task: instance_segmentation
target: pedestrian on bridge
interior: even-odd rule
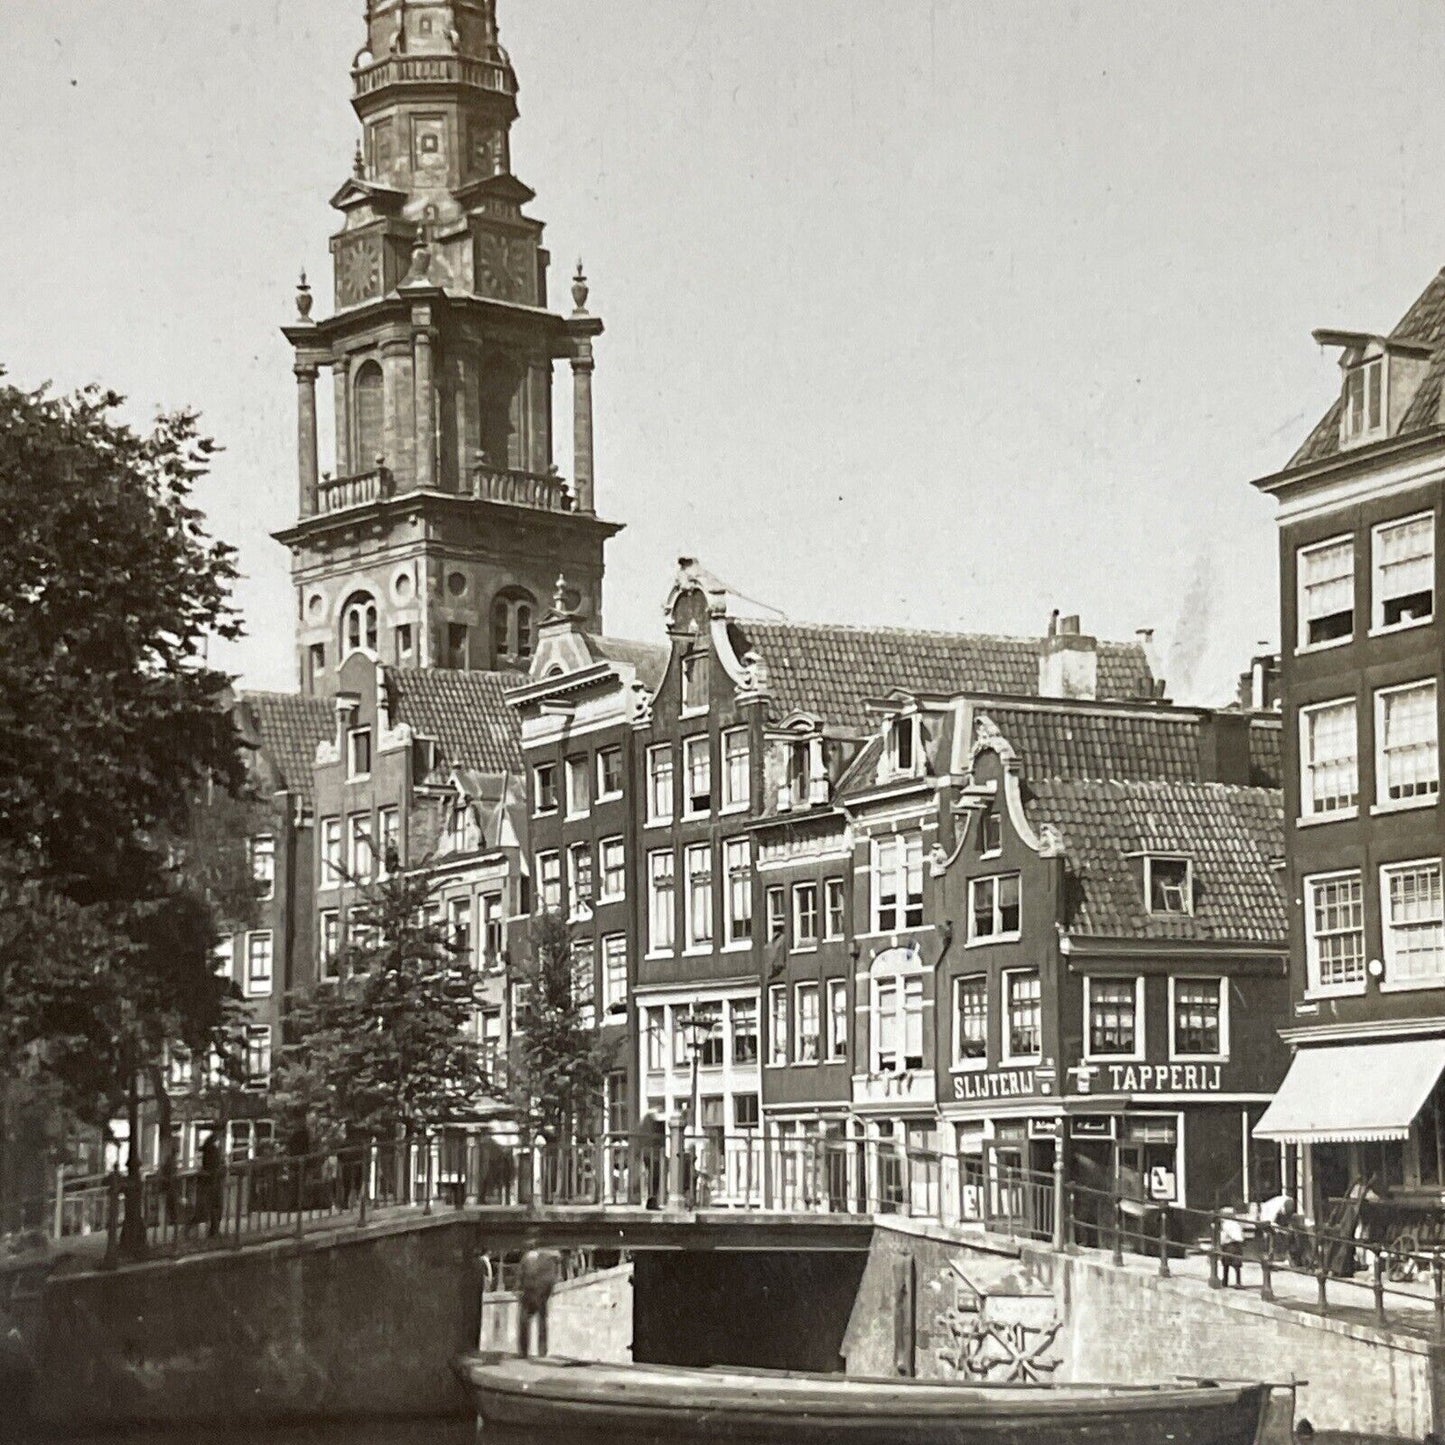
[[[548,1353],[547,1313],[550,1297],[560,1277],[561,1259],[557,1250],[541,1248],[538,1237],[534,1232],[528,1239],[529,1247],[520,1261],[518,1297],[519,1315],[518,1355],[526,1358],[530,1351],[531,1321],[536,1318],[537,1355],[545,1357]]]

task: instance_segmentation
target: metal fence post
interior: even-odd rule
[[[1328,1258],[1322,1231],[1317,1227],[1315,1233],[1316,1275],[1317,1279],[1318,1307],[1322,1315],[1327,1312],[1327,1292]]]
[[[1375,1318],[1382,1325],[1386,1320],[1385,1308],[1385,1296],[1384,1292],[1386,1257],[1383,1248],[1377,1248],[1374,1253],[1372,1264],[1372,1288]]]
[[[1117,1266],[1123,1266],[1123,1205],[1122,1200],[1116,1198],[1113,1202],[1113,1235],[1112,1262]]]
[[[1260,1258],[1261,1275],[1260,1298],[1267,1302],[1273,1301],[1275,1297],[1272,1285],[1272,1271],[1274,1240],[1273,1227],[1267,1223],[1264,1227],[1265,1245]]]
[[[1169,1217],[1167,1209],[1161,1208],[1159,1212],[1158,1235],[1159,1277],[1170,1277],[1170,1270],[1168,1251],[1168,1233]]]
[[[1212,1212],[1210,1222],[1209,1271],[1208,1284],[1211,1289],[1221,1288],[1220,1271],[1220,1251],[1222,1242],[1221,1223],[1218,1213]]]

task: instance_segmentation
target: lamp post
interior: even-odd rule
[[[716,1025],[716,1020],[712,1015],[694,1009],[678,1014],[675,1018],[675,1026],[687,1040],[691,1060],[690,1111],[690,1122],[693,1130],[700,1130],[699,1068],[701,1048],[711,1035]],[[697,1172],[695,1151],[694,1158],[694,1179]]]

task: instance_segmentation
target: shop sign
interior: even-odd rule
[[[956,1101],[988,1100],[1029,1096],[1039,1092],[1046,1093],[1051,1092],[1049,1080],[1039,1080],[1036,1069],[1024,1069],[1005,1072],[969,1073],[955,1075],[953,1082],[953,1096]]]
[[[1192,1064],[1130,1065],[1109,1064],[1112,1092],[1146,1093],[1151,1092],[1171,1093],[1178,1092],[1219,1092],[1222,1087],[1222,1064]]]
[[[1176,1197],[1176,1181],[1174,1171],[1164,1166],[1153,1166],[1149,1171],[1149,1190],[1150,1198],[1157,1201],[1173,1201]]]

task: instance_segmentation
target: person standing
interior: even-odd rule
[[[219,1234],[223,1208],[222,1159],[222,1143],[218,1133],[212,1130],[200,1149],[198,1189],[198,1215],[206,1220],[207,1238]]]
[[[519,1315],[518,1355],[524,1358],[529,1355],[532,1319],[537,1320],[536,1339],[538,1356],[545,1357],[548,1353],[547,1313],[550,1297],[560,1277],[561,1260],[557,1250],[538,1247],[535,1234],[521,1260],[518,1295]]]

